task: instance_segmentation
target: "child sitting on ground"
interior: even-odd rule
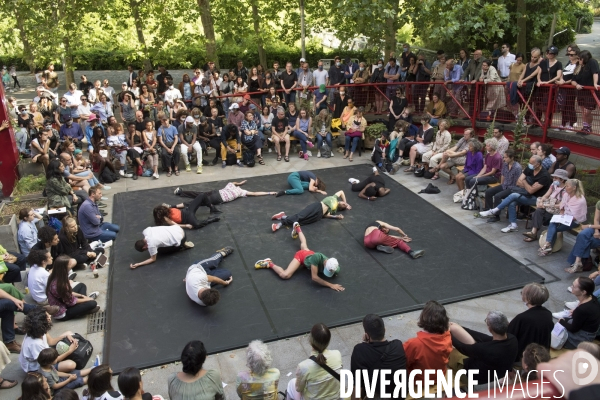
[[[58,362],[57,359],[59,355],[56,349],[52,348],[46,348],[40,352],[37,360],[40,366],[39,372],[45,377],[53,393],[55,393],[61,389],[66,388],[75,389],[87,384],[87,377],[92,369],[75,370],[70,373],[60,372],[56,370],[55,366]]]

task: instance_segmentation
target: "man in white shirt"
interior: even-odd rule
[[[186,290],[189,298],[193,301],[202,306],[211,306],[216,304],[220,299],[220,293],[216,290],[210,287],[217,284],[228,286],[232,281],[232,276],[231,272],[225,269],[219,268],[219,265],[224,258],[233,253],[234,249],[228,246],[214,252],[212,256],[189,267],[185,278]]]
[[[183,97],[179,89],[175,88],[172,80],[168,80],[167,84],[169,88],[165,91],[164,96],[164,101],[167,102],[170,107],[173,107],[176,100],[178,99],[182,99]]]
[[[177,251],[190,249],[194,247],[193,243],[186,240],[186,236],[182,227],[178,225],[172,225],[168,226],[147,227],[143,232],[144,239],[139,240],[135,242],[135,249],[141,252],[148,251],[151,257],[143,262],[130,264],[131,269],[150,264],[156,261],[157,254],[169,254]]]
[[[79,117],[78,108],[81,103],[81,96],[83,96],[83,92],[77,90],[77,86],[74,82],[69,85],[69,90],[62,96],[67,99],[67,107],[71,107],[71,115],[74,120],[77,124],[79,121]]]
[[[319,86],[322,84],[329,85],[329,76],[328,71],[324,70],[323,65],[323,61],[319,59],[317,68],[312,72],[314,80],[313,85],[314,86]]]
[[[515,55],[510,53],[510,44],[504,43],[501,48],[502,55],[498,59],[498,73],[502,81],[506,82],[510,73],[510,65],[516,62]]]
[[[114,97],[115,91],[113,87],[109,85],[109,81],[106,79],[103,81],[103,85],[102,89],[106,95],[108,100],[112,103],[114,104]]]

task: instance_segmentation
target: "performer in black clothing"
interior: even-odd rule
[[[178,187],[175,189],[174,194],[182,197],[195,198],[204,197],[200,202],[201,207],[202,206],[210,207],[211,213],[220,213],[221,211],[214,206],[224,203],[232,201],[240,197],[255,196],[276,195],[278,192],[252,192],[241,189],[240,186],[246,183],[246,180],[239,182],[230,182],[222,190],[214,190],[206,192],[185,191]],[[183,203],[182,203],[175,206],[182,209]]]
[[[373,174],[368,177],[362,181],[354,178],[350,178],[349,181],[352,185],[352,192],[359,192],[358,196],[361,198],[374,201],[378,197],[382,197],[387,195],[390,191],[390,189],[386,188],[384,178],[380,176],[380,175],[376,167],[373,167]]]
[[[195,214],[197,210],[200,206],[205,205],[213,210],[210,205],[206,203],[206,194],[202,194],[188,203],[182,203],[174,206],[164,203],[161,205],[154,208],[153,214],[156,225],[178,225],[183,228],[192,229],[199,229],[213,222],[220,221],[219,217],[213,216],[203,221],[198,221]]]

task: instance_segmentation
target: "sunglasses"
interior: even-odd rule
[[[88,99],[84,97],[79,100],[84,101]]]

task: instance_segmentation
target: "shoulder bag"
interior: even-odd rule
[[[340,375],[332,369],[327,365],[322,365],[318,363],[316,357],[314,356],[312,356],[308,358],[310,359],[318,365],[325,370],[338,381],[340,380]]]

